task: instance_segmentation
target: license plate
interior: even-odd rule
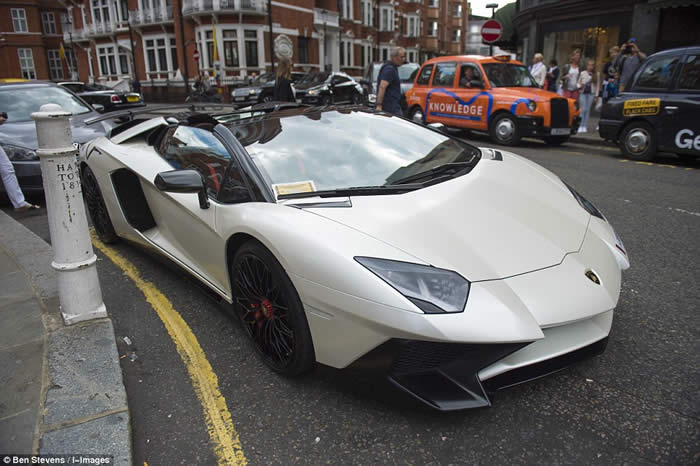
[[[245,97],[237,97],[236,96],[235,101],[244,101],[245,99]]]
[[[552,128],[551,131],[551,135],[569,135],[571,131],[571,129],[569,128]]]
[[[127,96],[127,102],[135,102],[139,101],[139,98],[136,96]]]

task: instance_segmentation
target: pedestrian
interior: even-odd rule
[[[278,64],[276,72],[276,81],[273,93],[273,101],[292,102],[296,102],[293,90],[291,84],[291,70],[292,66],[289,57],[281,57]]]
[[[580,49],[575,49],[571,56],[570,63],[564,66],[562,72],[562,80],[563,94],[565,97],[577,100],[579,95],[578,86],[578,80],[580,72],[579,67],[581,57],[581,53]]]
[[[646,59],[646,55],[637,46],[635,38],[631,38],[620,46],[620,52],[613,62],[613,66],[619,75],[617,82],[619,92],[623,92],[627,84],[641,64]]]
[[[609,60],[605,64],[603,68],[603,79],[602,84],[600,87],[600,94],[603,104],[616,95],[617,91],[616,78],[617,80],[617,74],[613,63],[620,50],[618,46],[614,46],[609,49]]]
[[[402,112],[400,103],[401,95],[400,79],[397,68],[405,62],[406,53],[404,48],[400,47],[396,47],[391,49],[390,61],[386,62],[380,70],[377,82],[376,110],[380,111],[384,111],[401,117]]]
[[[0,144],[0,176],[8,197],[15,211],[21,212],[41,208],[38,206],[27,202],[20,187],[12,164],[2,146]],[[0,125],[4,124],[8,118],[7,113],[3,112],[0,115]]]
[[[559,77],[560,71],[558,67],[558,62],[554,58],[550,62],[550,67],[547,73],[546,78],[546,89],[552,92],[556,92],[557,90],[556,88]]]
[[[578,133],[588,133],[588,122],[593,101],[598,93],[599,76],[595,71],[595,60],[589,59],[586,65],[586,69],[580,73],[577,84],[577,88],[579,92],[579,102],[581,118],[581,124]]]
[[[541,88],[544,86],[547,74],[547,70],[546,66],[543,62],[543,55],[540,53],[536,53],[533,58],[533,64],[530,68],[530,73],[539,87]]]

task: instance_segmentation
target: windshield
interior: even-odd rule
[[[311,86],[316,85],[324,84],[330,75],[330,72],[315,72],[313,73],[309,73],[298,82],[299,84],[303,84]]]
[[[460,162],[477,163],[479,150],[460,141],[402,119],[359,110],[315,112],[262,120],[240,125],[230,124],[229,128],[245,147],[268,182],[281,193],[289,186],[308,186],[304,191],[323,191],[349,188],[383,186],[401,182],[405,178],[422,173],[446,164]]]
[[[257,78],[253,81],[253,85],[262,85],[270,81],[271,81],[275,80],[275,76],[273,73],[269,72],[268,73],[264,73]]]
[[[415,76],[415,71],[420,67],[418,64],[410,63],[402,65],[398,68],[399,76],[401,82],[412,82]]]
[[[8,122],[16,122],[31,121],[31,113],[39,111],[40,107],[45,104],[50,103],[58,104],[66,111],[70,112],[74,115],[87,113],[93,110],[87,106],[78,98],[66,90],[60,87],[45,87],[15,87],[11,89],[0,89],[0,110],[8,113]]]
[[[482,65],[492,87],[539,87],[534,80],[525,66],[523,65],[504,63],[486,63]]]

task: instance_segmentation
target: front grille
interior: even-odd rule
[[[569,127],[569,108],[567,99],[560,98],[551,99],[551,120],[550,127],[555,128],[565,128]]]
[[[419,372],[436,368],[442,365],[456,360],[467,359],[470,354],[474,352],[473,345],[422,341],[409,341],[403,345],[391,368],[391,373],[396,374],[411,372]]]

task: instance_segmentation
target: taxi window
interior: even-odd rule
[[[641,88],[660,89],[665,89],[669,86],[675,67],[679,60],[678,56],[673,57],[667,57],[661,58],[647,64],[638,77],[635,87]]]
[[[700,90],[700,55],[688,55],[686,58],[682,68],[679,80],[678,88],[684,90]]]
[[[459,88],[469,88],[474,87],[474,81],[481,81],[481,76],[478,67],[475,65],[470,63],[468,64],[461,64],[460,71]]]
[[[435,77],[433,79],[433,86],[442,86],[453,87],[456,69],[456,62],[448,62],[446,63],[439,63],[437,64]]]
[[[426,65],[421,69],[420,74],[416,82],[416,84],[421,85],[426,85],[429,83],[431,74],[432,74],[434,64],[429,64],[427,65]]]

